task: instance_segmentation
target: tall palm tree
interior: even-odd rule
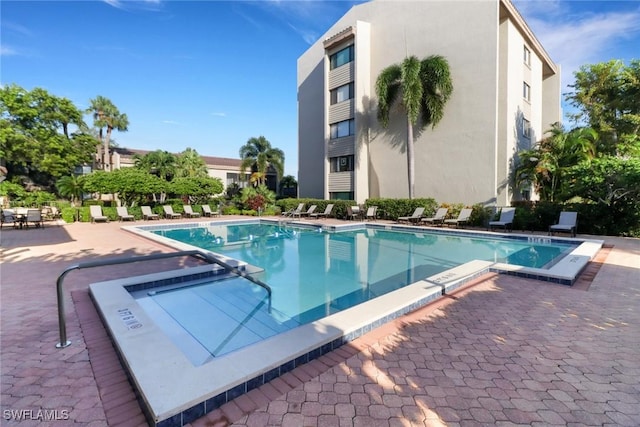
[[[208,176],[208,172],[206,164],[202,157],[201,157],[197,151],[191,148],[187,148],[185,151],[178,155],[176,169],[176,175],[180,177],[204,177]]]
[[[175,155],[166,151],[157,150],[148,153],[143,156],[138,155],[134,155],[134,164],[136,168],[141,169],[158,176],[164,180],[168,180],[176,175],[177,159]]]
[[[384,128],[388,126],[391,109],[398,99],[407,117],[407,158],[409,198],[413,200],[415,183],[414,134],[414,126],[419,125],[419,130],[429,126],[435,127],[444,115],[444,107],[451,95],[453,88],[448,61],[444,57],[437,55],[433,55],[421,60],[414,56],[407,57],[399,64],[394,64],[382,70],[377,79],[375,88],[378,101],[378,119]]]
[[[111,170],[110,157],[110,150],[109,148],[111,136],[113,130],[122,131],[127,131],[129,123],[126,114],[122,114],[114,104],[107,98],[98,95],[95,99],[90,100],[90,106],[86,111],[93,114],[94,124],[99,130],[99,137],[103,145],[104,160],[103,161],[104,170],[108,171]],[[102,131],[106,128],[106,134]]]
[[[283,175],[284,167],[284,162],[285,156],[282,150],[272,147],[270,143],[263,135],[257,138],[253,137],[248,140],[246,144],[241,147],[239,152],[241,160],[240,171],[242,177],[248,168],[254,172],[258,172],[258,176],[257,184],[265,184],[266,180],[266,175],[269,167],[273,167],[277,173],[277,179]]]

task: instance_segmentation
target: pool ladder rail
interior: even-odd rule
[[[131,263],[145,261],[149,261],[177,257],[189,256],[197,258],[209,263],[219,265],[229,272],[246,279],[266,290],[268,295],[268,309],[271,313],[272,294],[272,290],[270,286],[247,273],[219,259],[208,253],[197,250],[191,250],[166,253],[132,257],[100,260],[77,264],[67,267],[58,277],[56,282],[59,331],[60,341],[56,344],[56,348],[65,348],[72,344],[67,338],[66,327],[66,321],[64,313],[64,306],[63,283],[67,274],[74,270]]]

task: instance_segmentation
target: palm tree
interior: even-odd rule
[[[375,88],[378,101],[378,119],[385,129],[388,125],[391,108],[400,97],[400,103],[407,116],[407,159],[409,194],[411,200],[414,196],[415,178],[414,139],[413,128],[419,123],[419,130],[429,126],[435,127],[444,115],[444,106],[450,97],[453,90],[448,61],[444,57],[437,55],[433,55],[421,60],[414,56],[407,57],[399,64],[394,64],[382,70],[377,79]]]
[[[110,158],[110,149],[109,149],[111,134],[114,129],[120,131],[127,131],[129,123],[126,114],[120,113],[117,107],[108,99],[98,95],[95,99],[90,100],[90,106],[87,112],[93,114],[94,122],[94,126],[99,129],[99,138],[103,145],[104,161],[103,159],[104,170],[108,171],[111,169]],[[106,134],[102,131],[106,127]]]
[[[241,176],[244,176],[245,171],[248,169],[258,173],[257,185],[266,183],[266,175],[269,167],[273,167],[276,171],[278,179],[283,175],[285,154],[282,150],[272,147],[270,143],[263,135],[257,138],[253,137],[249,139],[245,145],[241,147],[239,153],[242,160],[240,171]]]
[[[599,135],[591,128],[577,128],[567,132],[560,123],[554,123],[547,132],[549,136],[539,142],[537,146],[530,150],[524,150],[518,153],[520,161],[515,170],[515,183],[519,186],[524,186],[532,184],[542,200],[553,202],[557,200],[558,193],[564,183],[563,178],[567,169],[584,161],[589,161],[596,156],[596,143]]]
[[[206,164],[202,157],[198,153],[195,149],[188,148],[177,157],[176,175],[179,177],[204,177],[208,176],[208,172]]]
[[[134,164],[136,168],[149,172],[158,176],[164,180],[168,180],[176,175],[177,163],[177,159],[175,155],[166,151],[157,150],[148,153],[143,156],[138,155],[134,155]]]
[[[56,183],[56,186],[60,194],[64,197],[69,197],[72,205],[74,206],[76,201],[81,200],[84,191],[83,184],[83,180],[81,176],[73,175],[61,177]]]

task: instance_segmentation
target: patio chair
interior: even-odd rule
[[[50,213],[53,220],[60,219],[61,217],[61,213],[57,206],[49,206]]]
[[[105,222],[109,221],[108,217],[104,215],[103,214],[101,206],[97,205],[91,205],[90,208],[90,212],[91,222],[93,223],[101,221]]]
[[[20,223],[17,219],[16,216],[15,212],[11,210],[2,210],[0,217],[0,230],[5,224],[9,224],[11,225],[15,228],[19,227]]]
[[[36,228],[40,228],[40,227],[44,228],[44,224],[41,211],[40,209],[28,209],[24,221],[25,226],[28,228],[31,222]]]
[[[119,222],[120,221],[126,221],[130,220],[131,221],[135,221],[135,217],[133,215],[129,214],[127,208],[125,207],[116,207],[117,214]]]
[[[424,207],[417,207],[414,211],[412,215],[408,216],[398,217],[397,221],[399,222],[403,222],[403,221],[411,223],[416,223],[421,220],[422,217],[425,209]]]
[[[352,206],[347,206],[347,219],[352,220],[356,219],[360,219],[361,213],[360,207],[356,205]]]
[[[218,209],[216,211],[212,211],[209,205],[202,205],[201,207],[204,215],[205,217],[209,217],[220,216],[220,210],[218,206]]]
[[[368,207],[365,217],[367,220],[371,220],[375,221],[377,218],[377,206],[372,206]]]
[[[152,212],[150,206],[141,206],[142,216],[143,216],[143,220],[152,220],[156,219],[157,221],[161,217],[157,214]]]
[[[577,212],[566,211],[562,211],[560,214],[559,219],[557,224],[554,224],[549,227],[549,235],[551,235],[555,232],[565,232],[570,233],[572,237],[576,237],[577,223]]]
[[[282,216],[288,217],[292,217],[295,215],[300,214],[300,213],[304,207],[304,203],[299,203],[299,204],[296,209],[291,209],[288,211],[282,213]]]
[[[513,222],[515,214],[515,208],[511,207],[503,207],[501,210],[499,220],[495,221],[489,221],[489,230],[493,230],[493,228],[502,228],[506,230],[512,230],[513,226]]]
[[[170,219],[178,219],[182,217],[183,216],[179,213],[175,213],[173,210],[171,205],[163,205],[164,214],[165,218]]]
[[[472,208],[465,208],[460,211],[460,212],[458,217],[453,219],[446,219],[444,220],[444,224],[448,226],[455,224],[457,228],[467,223],[470,219],[472,212]]]
[[[443,225],[445,219],[448,212],[448,208],[439,208],[433,217],[425,218],[421,218],[421,222],[434,225],[439,225],[437,224]]]
[[[315,212],[310,215],[310,217],[317,219],[321,217],[323,217],[328,218],[331,213],[334,206],[334,204],[328,204],[326,207],[324,212]]]
[[[314,212],[317,207],[317,205],[311,205],[308,209],[308,210],[304,212],[294,213],[293,216],[303,217],[304,216],[309,216],[314,213]]]
[[[184,214],[189,218],[196,218],[201,216],[201,214],[197,212],[194,212],[191,205],[183,205]]]

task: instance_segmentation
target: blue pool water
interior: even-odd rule
[[[264,269],[257,277],[273,289],[271,312],[267,310],[265,290],[239,277],[170,291],[154,293],[150,298],[212,354],[217,356],[305,323],[311,322],[473,260],[484,260],[530,267],[544,268],[571,251],[577,245],[548,239],[533,243],[512,238],[492,238],[426,231],[407,232],[365,228],[348,231],[329,232],[314,228],[296,228],[257,224],[217,225],[179,229],[155,230],[155,234],[241,260]]]

